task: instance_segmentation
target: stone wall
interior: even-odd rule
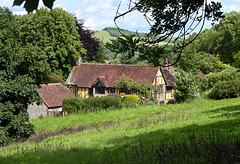
[[[38,106],[35,102],[33,105],[29,105],[28,109],[27,110],[29,114],[29,117],[30,119],[35,118],[40,118],[38,117],[42,116],[46,117],[47,115],[47,106],[44,104]]]

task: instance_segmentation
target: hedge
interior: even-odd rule
[[[86,99],[83,100],[84,104],[85,104],[85,108],[91,108],[91,110],[97,109],[101,109],[116,108],[116,109],[118,108],[122,108],[122,104],[120,99],[117,97],[113,97],[107,96],[105,97],[90,97]]]
[[[63,111],[67,111],[69,113],[75,113],[79,111],[85,112],[88,111],[95,111],[104,109],[113,108],[118,109],[123,107],[123,105],[121,101],[118,97],[112,97],[109,96],[105,97],[90,97],[86,99],[76,98],[77,97],[67,98],[63,99],[63,103],[62,101],[63,107]]]
[[[81,98],[73,97],[69,98],[67,98],[63,99],[62,103],[63,111],[67,111],[70,115],[70,113],[74,113],[78,111],[84,107],[84,104]]]

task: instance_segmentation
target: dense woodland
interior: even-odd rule
[[[84,28],[84,20],[79,20],[72,15],[62,9],[56,8],[52,10],[41,8],[34,13],[30,13],[26,15],[13,15],[9,8],[0,7],[0,83],[0,115],[5,117],[0,117],[0,144],[4,144],[16,139],[28,137],[33,133],[33,128],[28,119],[27,106],[34,101],[40,103],[41,101],[37,93],[37,90],[40,84],[51,82],[62,82],[66,79],[75,63],[75,58],[82,55],[84,62],[94,62],[116,64],[132,64],[151,65],[154,58],[148,60],[139,52],[132,55],[128,53],[120,53],[112,52],[101,42],[101,38],[96,38],[91,30]],[[217,99],[238,97],[240,90],[239,85],[240,51],[240,14],[234,11],[226,14],[224,18],[210,29],[206,29],[190,44],[183,50],[181,57],[178,63],[174,65],[173,70],[178,73],[176,78],[178,79],[175,85],[176,90],[175,94],[176,102],[181,102],[188,101],[200,96],[202,93],[206,93],[209,98]],[[113,38],[121,36],[117,28],[105,28],[103,30],[108,32]],[[207,76],[201,83],[196,77],[196,73],[202,71]],[[123,30],[124,35],[132,35],[134,32]],[[171,60],[172,54],[167,54],[162,58]],[[193,34],[187,39],[191,40],[196,34]],[[138,34],[142,37],[146,36],[143,32]],[[170,43],[167,48],[172,48]],[[184,85],[185,88],[179,87]]]

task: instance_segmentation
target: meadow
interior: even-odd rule
[[[119,110],[113,109],[102,111],[72,114],[66,117],[34,119],[30,120],[34,125],[36,133],[24,142],[19,141],[0,148],[0,163],[223,163],[227,162],[234,163],[240,162],[240,142],[239,135],[240,129],[239,125],[240,117],[240,97],[235,99],[215,100],[198,99],[190,103],[157,106],[155,105],[139,106],[136,108],[126,108]]]

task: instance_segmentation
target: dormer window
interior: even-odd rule
[[[105,94],[106,88],[107,87],[97,87],[96,85],[95,90],[95,94]]]

